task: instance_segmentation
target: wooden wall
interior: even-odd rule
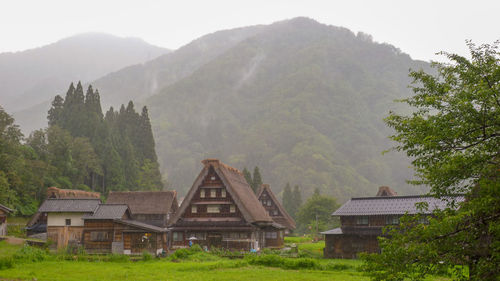
[[[345,234],[340,235],[325,235],[325,240],[324,257],[327,258],[349,258],[347,259],[357,258],[359,253],[363,252],[372,253],[376,253],[380,251],[379,244],[378,246],[377,236],[351,235]]]

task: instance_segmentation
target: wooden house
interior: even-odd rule
[[[100,199],[100,192],[92,192],[80,190],[68,189],[62,189],[55,187],[48,187],[46,193],[46,198],[51,199]],[[36,212],[31,218],[28,222],[25,228],[28,236],[37,235],[47,232],[47,213]]]
[[[13,212],[13,210],[4,205],[0,204],[0,236],[6,236],[7,234],[7,217],[9,213]]]
[[[322,232],[325,236],[325,241],[324,256],[327,258],[356,258],[359,253],[363,252],[372,253],[380,252],[377,237],[382,235],[382,230],[385,226],[392,225],[398,225],[400,217],[406,214],[415,214],[420,213],[416,206],[417,203],[424,202],[428,203],[429,208],[424,214],[429,215],[436,209],[444,209],[446,206],[446,201],[434,197],[417,195],[418,196],[394,196],[395,192],[387,187],[381,187],[378,194],[380,196],[370,197],[352,198],[331,215],[340,217],[341,227]],[[456,197],[457,202],[463,201],[463,197]]]
[[[223,163],[216,159],[207,159],[202,161],[204,166],[183,201],[179,209],[173,217],[169,227],[171,231],[170,240],[170,245],[173,249],[188,246],[190,241],[207,248],[220,248],[238,250],[248,250],[253,249],[257,250],[263,247],[278,247],[283,244],[283,231],[284,227],[275,223],[260,203],[240,171]]]
[[[141,254],[146,251],[156,255],[160,254],[167,249],[167,229],[132,220],[131,212],[128,206],[124,204],[100,204],[94,213],[85,215],[84,218],[83,243],[85,250],[89,253],[106,253],[129,254]]]
[[[136,191],[132,192],[110,192],[106,203],[111,204],[126,204],[130,208],[131,214],[131,218],[136,221],[163,228],[167,226],[170,219],[177,210],[178,208],[177,195],[176,191]]]
[[[285,234],[289,234],[296,228],[296,224],[294,220],[288,213],[276,197],[268,184],[264,184],[258,189],[257,196],[262,205],[268,213],[273,220],[275,222],[285,227]]]
[[[54,242],[52,248],[62,248],[71,245],[81,246],[82,240],[82,236],[84,225],[83,217],[94,212],[102,201],[99,199],[47,199],[39,208],[38,212],[47,216],[47,239]]]

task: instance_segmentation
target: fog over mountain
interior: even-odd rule
[[[45,46],[20,52],[0,54],[0,84],[2,88],[0,92],[1,105],[10,113],[25,110],[29,111],[20,116],[29,117],[31,111],[38,114],[38,111],[34,111],[30,108],[36,105],[48,109],[48,100],[53,98],[56,93],[63,93],[71,81],[89,82],[111,72],[133,64],[141,63],[155,58],[170,51],[169,50],[151,45],[138,38],[122,38],[102,33],[86,33],[73,36]],[[19,118],[19,114],[15,114],[21,125],[29,125],[29,129],[38,128],[32,122],[37,122],[41,127],[45,118],[38,116],[32,120]]]
[[[215,157],[239,168],[259,166],[265,182],[270,183],[275,191],[280,192],[287,182],[300,185],[306,197],[317,187],[323,193],[336,196],[342,201],[352,196],[373,196],[378,185],[389,185],[402,194],[419,192],[405,183],[412,173],[408,160],[404,155],[393,152],[382,155],[392,145],[387,137],[391,132],[382,121],[391,109],[404,110],[392,101],[410,95],[408,69],[429,68],[428,63],[414,60],[394,46],[373,42],[370,36],[362,33],[355,34],[346,28],[325,25],[306,18],[296,18],[267,25],[261,25],[221,31],[206,35],[174,51],[147,62],[128,66],[120,70],[108,73],[93,81],[92,85],[99,90],[104,109],[110,105],[117,106],[131,99],[137,104],[149,106],[156,142],[156,149],[163,173],[171,187],[182,195],[188,190],[200,168],[200,159]],[[24,117],[39,116],[48,103],[24,111]],[[52,96],[66,90],[69,81],[53,92]],[[75,78],[86,81],[90,79]]]

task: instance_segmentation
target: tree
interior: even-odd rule
[[[298,185],[295,185],[293,189],[292,196],[293,208],[293,212],[292,216],[295,218],[299,209],[302,204],[302,198],[300,188]]]
[[[254,168],[253,175],[253,183],[252,188],[255,194],[258,190],[263,183],[261,175],[258,167],[257,166]]]
[[[253,182],[251,173],[250,173],[246,167],[245,167],[242,172],[247,182],[253,190]]]
[[[416,280],[423,279],[426,274],[434,272],[439,265],[455,269],[456,279],[482,280],[495,280],[500,274],[500,187],[499,179],[500,165],[500,56],[498,49],[499,44],[476,46],[468,41],[471,59],[454,54],[443,53],[451,63],[433,63],[438,73],[434,75],[421,71],[411,72],[410,76],[414,79],[412,86],[415,95],[402,101],[414,108],[412,115],[401,115],[391,112],[385,122],[397,131],[391,138],[399,143],[394,149],[405,152],[411,159],[418,178],[412,183],[431,186],[430,194],[443,199],[458,192],[464,194],[467,200],[460,204],[448,199],[448,209],[435,212],[428,225],[416,224],[417,219],[405,218],[398,229],[388,230],[389,238],[379,240],[383,253],[366,256],[365,268],[375,280],[402,280],[407,277]]]
[[[306,232],[309,227],[312,233],[316,235],[321,231],[334,227],[337,221],[331,215],[339,206],[335,198],[321,195],[319,194],[313,194],[300,208],[297,213],[297,217],[298,229],[299,232]]]
[[[294,205],[293,198],[293,194],[289,183],[287,183],[283,191],[282,201],[284,209],[293,217],[294,217],[293,210],[294,212]]]

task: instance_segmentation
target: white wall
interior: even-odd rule
[[[71,219],[71,226],[83,226],[84,222],[82,218],[85,213],[48,213],[47,222],[47,226],[65,226],[65,220],[67,219]]]

